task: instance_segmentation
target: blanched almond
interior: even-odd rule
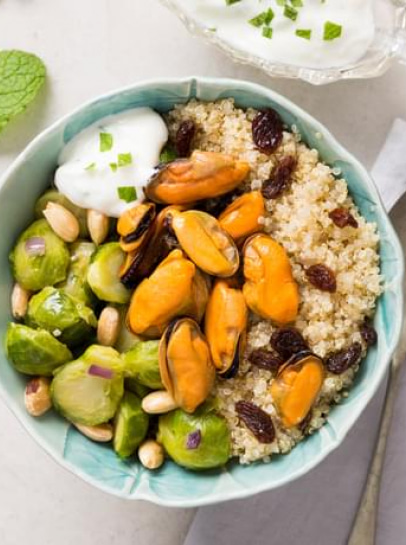
[[[77,429],[84,435],[93,441],[102,443],[111,441],[113,437],[113,426],[107,423],[96,426],[89,426],[78,424],[74,424]]]
[[[151,414],[161,414],[169,412],[179,407],[169,392],[163,390],[153,392],[144,397],[142,401],[142,408],[146,413]]]
[[[100,315],[98,323],[97,335],[98,343],[103,346],[114,346],[117,340],[119,332],[120,324],[120,315],[117,309],[110,306],[106,306],[103,310]]]
[[[46,208],[43,212],[44,216],[55,233],[63,240],[69,243],[73,242],[79,237],[80,227],[77,218],[67,209],[61,205],[53,202],[48,202]]]
[[[140,446],[138,452],[138,456],[142,465],[146,468],[151,470],[160,468],[164,461],[164,451],[162,445],[154,440],[150,439],[143,442]]]
[[[97,245],[103,243],[107,236],[109,231],[109,218],[104,214],[95,210],[87,210],[87,224],[91,239]]]
[[[24,318],[27,312],[28,304],[31,293],[16,282],[12,291],[11,302],[12,314],[15,319],[20,320]]]
[[[25,404],[27,411],[31,416],[38,417],[44,414],[52,407],[52,403],[50,395],[50,379],[43,377],[33,379],[27,384],[25,392]]]

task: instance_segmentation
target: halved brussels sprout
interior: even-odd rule
[[[45,329],[50,332],[62,342],[72,346],[78,345],[84,341],[91,333],[91,329],[97,327],[97,320],[92,310],[84,305],[81,301],[75,299],[60,289],[51,287],[47,287],[31,298],[29,302],[26,320],[28,325],[32,327]]]
[[[213,408],[209,404],[205,404],[191,415],[179,409],[160,416],[159,421],[159,431],[157,439],[164,447],[169,456],[178,464],[192,470],[201,470],[218,467],[226,464],[230,456],[230,448],[231,444],[230,433],[225,419],[214,412]]]
[[[69,349],[63,344],[54,338],[48,331],[42,330],[35,330],[24,325],[10,323],[8,327],[6,338],[6,352],[8,357],[15,368],[20,372],[28,375],[41,376],[51,376],[54,370],[72,359],[72,355]]]
[[[152,341],[139,342],[131,349],[123,355],[124,367],[124,372],[126,377],[133,378],[143,385],[155,390],[163,389],[163,384],[161,378],[159,366],[159,358],[158,354],[159,346],[159,341],[151,340]]]
[[[18,240],[13,250],[10,255],[10,260],[13,270],[13,275],[20,285],[26,289],[32,291],[38,291],[47,286],[51,286],[59,282],[65,280],[70,260],[69,252],[66,245],[53,231],[46,220],[44,219],[35,222],[25,230]]]
[[[114,445],[114,451],[122,458],[127,458],[134,454],[135,451],[147,434],[149,423],[149,416],[141,409],[141,401],[135,394],[126,391],[122,400],[115,418]]]
[[[121,248],[119,242],[112,242],[100,246],[94,255],[87,274],[87,280],[92,290],[99,299],[113,303],[124,304],[129,301],[131,294],[120,281],[120,270],[126,260],[126,255]]]
[[[122,354],[128,351],[137,344],[141,340],[139,336],[131,332],[127,326],[127,322],[128,306],[122,306],[119,308],[120,318],[120,329],[119,333],[118,338],[114,346],[118,352]]]
[[[35,205],[35,215],[38,219],[43,218],[43,212],[49,202],[60,204],[73,213],[73,214],[78,220],[80,228],[80,238],[87,238],[89,235],[87,224],[87,213],[86,209],[81,208],[72,203],[66,196],[54,189],[50,189],[43,194],[37,201]]]
[[[81,301],[88,306],[94,306],[96,297],[93,294],[87,281],[87,273],[92,257],[96,250],[96,245],[91,242],[78,241],[70,246],[70,252],[71,256],[70,263],[66,280],[57,286],[73,297]]]
[[[51,387],[51,395],[55,409],[72,422],[80,424],[93,426],[107,422],[114,417],[124,392],[123,365],[119,354],[113,348],[91,345],[80,358],[65,365],[56,371]]]
[[[130,378],[126,378],[125,381],[125,389],[135,394],[140,398],[142,399],[143,398],[151,392],[150,388],[139,383],[138,383],[136,379]]]

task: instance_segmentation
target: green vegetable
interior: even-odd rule
[[[76,346],[82,343],[91,334],[92,328],[97,328],[97,320],[92,310],[84,305],[81,301],[75,299],[61,289],[51,287],[47,287],[32,297],[29,303],[26,320],[28,325],[35,328],[41,328],[50,332],[62,342],[70,346]]]
[[[330,41],[340,37],[342,34],[342,26],[333,22],[329,21],[327,21],[324,26],[324,30],[323,39],[326,41]]]
[[[37,291],[47,286],[51,286],[57,283],[65,280],[70,260],[69,252],[66,245],[53,231],[45,219],[35,222],[20,236],[14,249],[10,255],[10,260],[15,278],[21,286],[28,290]],[[32,253],[31,243],[40,241],[45,244],[43,251]]]
[[[99,146],[100,152],[106,152],[111,150],[113,146],[113,138],[112,134],[108,133],[103,133],[103,132],[99,134]]]
[[[123,306],[119,308],[120,318],[120,329],[119,333],[118,338],[115,344],[115,348],[121,353],[125,353],[138,343],[140,340],[140,338],[129,330],[126,324],[127,320],[128,308],[127,306]]]
[[[134,453],[147,434],[149,423],[149,416],[141,409],[141,401],[137,396],[130,392],[126,392],[119,407],[115,420],[114,445],[115,452],[122,458],[127,458],[134,454]]]
[[[159,367],[159,361],[158,357],[159,349],[159,341],[155,340],[151,340],[138,343],[125,354],[123,355],[124,367],[124,372],[126,377],[133,378],[139,383],[152,389],[158,390],[163,388]]]
[[[159,430],[157,440],[162,444],[169,455],[177,464],[193,470],[200,470],[218,467],[226,464],[230,455],[230,434],[225,419],[216,414],[209,405],[205,404],[191,415],[179,409],[159,417]]]
[[[160,163],[168,163],[173,161],[177,158],[177,154],[173,147],[168,144],[163,148],[163,149],[160,155]]]
[[[92,257],[96,250],[95,244],[88,242],[77,242],[70,245],[71,256],[70,265],[66,280],[56,287],[62,288],[64,292],[75,298],[91,308],[95,303],[95,298],[87,282],[87,273]]]
[[[128,391],[132,392],[142,399],[143,398],[151,392],[151,390],[147,387],[143,385],[138,383],[135,379],[130,378],[126,378],[125,381],[125,387]]]
[[[9,50],[7,51],[0,51],[0,132],[12,118],[24,111],[29,104],[34,100],[45,81],[46,71],[45,67],[41,60],[35,55],[15,50]]]
[[[28,375],[51,376],[54,370],[72,359],[72,355],[69,349],[63,344],[54,338],[48,331],[42,330],[35,330],[21,324],[10,323],[6,335],[6,349],[7,355],[14,367],[20,372]]]
[[[135,187],[131,186],[122,186],[117,188],[118,195],[121,200],[123,200],[128,203],[135,201],[137,198],[137,193]]]
[[[39,219],[43,218],[43,212],[49,202],[60,204],[72,212],[72,213],[78,220],[80,228],[80,237],[87,238],[89,235],[87,224],[87,211],[84,209],[77,206],[61,193],[56,190],[50,189],[43,194],[37,201],[35,205],[35,216]]]
[[[59,412],[69,420],[76,423],[93,426],[107,422],[114,417],[124,392],[124,384],[121,359],[118,353],[112,348],[93,345],[78,359],[67,364],[57,370],[51,388],[51,394],[54,406]],[[107,378],[93,374],[102,371],[111,375]]]
[[[100,246],[94,255],[88,270],[87,279],[89,285],[98,298],[105,301],[120,304],[124,304],[128,302],[132,293],[124,287],[120,280],[119,272],[126,259],[126,255],[117,242],[112,242]]]

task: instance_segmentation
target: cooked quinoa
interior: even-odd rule
[[[251,169],[247,182],[247,190],[260,190],[278,162],[287,155],[296,156],[297,164],[290,187],[278,198],[266,201],[267,215],[263,220],[264,230],[282,244],[289,256],[295,278],[299,286],[301,302],[298,317],[294,325],[302,334],[312,351],[322,358],[355,342],[362,343],[365,356],[366,346],[358,330],[365,319],[373,315],[377,298],[382,292],[378,250],[379,238],[375,223],[369,223],[362,217],[348,193],[346,181],[335,177],[330,167],[321,162],[317,150],[309,149],[302,141],[296,131],[284,132],[282,144],[273,155],[266,155],[257,150],[252,139],[252,122],[257,113],[254,109],[243,110],[235,106],[232,98],[212,103],[193,101],[175,108],[167,117],[170,133],[173,139],[181,122],[185,120],[194,120],[197,130],[193,144],[195,149],[228,153],[249,162]],[[232,455],[239,457],[241,464],[261,459],[268,462],[272,453],[287,453],[307,434],[322,426],[326,419],[331,405],[338,402],[351,385],[359,366],[353,367],[340,375],[326,374],[322,389],[314,406],[308,424],[287,429],[282,426],[269,391],[274,377],[271,372],[252,366],[247,358],[253,349],[268,346],[275,327],[271,322],[251,316],[249,328],[246,355],[235,378],[227,380],[219,379],[214,390],[219,410],[227,420],[232,434]],[[261,444],[235,413],[235,404],[240,400],[251,401],[271,416],[276,430],[276,439],[270,444]],[[306,279],[305,268],[321,263],[335,271],[338,289],[334,294],[318,290]],[[335,226],[328,213],[339,207],[347,207],[358,223],[358,228]]]

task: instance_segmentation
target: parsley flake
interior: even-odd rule
[[[132,154],[130,153],[122,153],[118,154],[118,167],[123,167],[128,166],[132,164]]]
[[[128,203],[135,201],[137,198],[137,193],[135,187],[131,186],[122,186],[117,188],[117,192],[120,199]]]
[[[324,29],[323,40],[327,41],[331,41],[342,36],[342,26],[333,22],[329,21],[327,21],[324,26]]]
[[[106,152],[111,150],[113,146],[113,137],[111,133],[100,132],[99,137],[99,146],[100,152]]]

